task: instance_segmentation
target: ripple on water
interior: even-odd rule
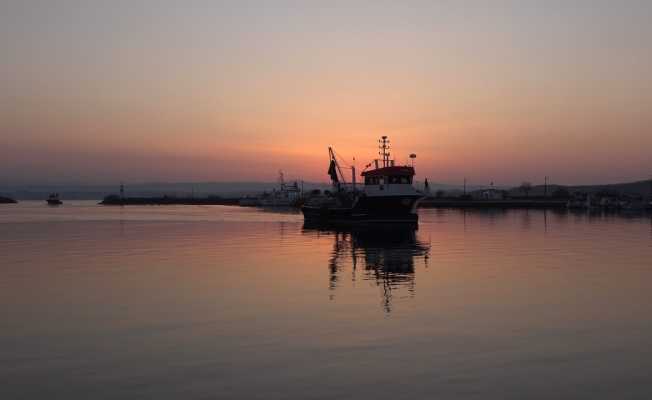
[[[316,397],[399,397],[405,393],[451,397],[510,397],[508,391],[527,396],[578,398],[599,386],[610,394],[623,387],[640,396],[652,392],[646,373],[652,369],[649,340],[652,335],[652,221],[649,216],[629,217],[520,210],[421,210],[419,229],[397,227],[343,228],[305,226],[299,214],[283,214],[236,207],[159,206],[108,208],[85,202],[72,202],[56,209],[30,202],[0,211],[0,375],[8,377],[0,390],[14,398],[35,396],[34,381],[44,384],[53,397],[80,397],[101,387],[107,397],[174,397],[215,393],[235,398],[252,398],[262,394],[301,398],[308,391]]]

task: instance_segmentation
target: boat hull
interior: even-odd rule
[[[413,195],[407,195],[403,196],[361,196],[353,207],[318,206],[305,205],[301,208],[305,220],[338,223],[372,222],[385,223],[414,223],[418,222],[418,215],[416,211],[416,206],[423,196]]]

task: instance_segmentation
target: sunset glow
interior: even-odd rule
[[[652,0],[0,0],[0,392],[0,399],[355,399],[652,399],[652,267]]]
[[[389,134],[397,161],[403,162],[411,152],[417,153],[418,179],[457,184],[465,177],[479,183],[515,184],[527,179],[539,183],[546,174],[556,182],[572,184],[647,179],[652,171],[652,44],[652,2],[544,2],[472,2],[346,2],[317,6],[304,2],[136,2],[66,2],[10,1],[0,4],[0,87],[3,93],[0,108],[0,180],[6,183],[102,183],[156,181],[273,181],[281,168],[292,178],[326,182],[327,147],[332,144],[339,154],[361,167],[376,155],[376,138]]]

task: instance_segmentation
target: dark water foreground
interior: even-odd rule
[[[652,398],[652,221],[649,216],[556,213],[540,210],[420,210],[420,229],[374,230],[305,226],[300,215],[268,213],[246,208],[211,206],[107,208],[80,201],[57,208],[26,202],[0,210],[0,399],[43,398],[84,399],[181,398],[241,399],[440,398],[516,399],[531,398]]]

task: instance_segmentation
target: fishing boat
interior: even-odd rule
[[[46,199],[48,205],[61,205],[62,203],[62,202],[59,197],[59,194],[57,193],[53,193],[51,194],[50,194],[47,200]]]
[[[265,192],[256,196],[248,196],[242,197],[239,201],[239,205],[245,207],[278,207],[282,208],[297,207],[300,205],[302,198],[302,194],[297,182],[289,183],[285,181],[283,172],[279,170],[279,176],[278,180],[279,184],[279,189],[274,188],[271,192]]]
[[[260,206],[265,207],[293,207],[297,205],[301,198],[301,192],[298,184],[296,181],[290,184],[285,182],[283,171],[279,171],[279,176],[278,180],[279,184],[279,190],[273,189],[271,193],[265,193],[259,197]]]
[[[360,175],[364,178],[362,187],[356,186],[356,177],[355,166],[350,166],[352,173],[351,185],[347,184],[339,161],[333,148],[329,147],[329,155],[330,161],[328,173],[333,184],[333,191],[324,195],[311,198],[301,207],[305,220],[340,223],[357,222],[404,222],[414,223],[418,222],[417,205],[425,196],[413,186],[413,179],[415,175],[414,165],[398,165],[390,157],[388,136],[383,136],[379,141],[379,152],[380,158],[367,165]],[[411,154],[410,157],[413,161],[416,155]]]

